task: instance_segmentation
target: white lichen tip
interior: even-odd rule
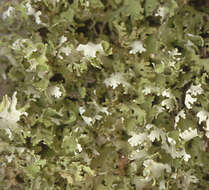
[[[173,96],[170,90],[171,89],[167,89],[162,92],[162,96],[169,98],[172,98]]]
[[[96,56],[96,54],[97,52],[104,53],[103,49],[101,44],[95,44],[91,42],[86,43],[88,44],[81,44],[75,49],[78,51],[82,51],[84,52],[84,56],[89,57],[95,58]]]
[[[143,172],[143,175],[146,176],[153,176],[155,178],[159,178],[162,174],[165,171],[169,173],[171,173],[171,167],[170,165],[156,162],[154,160],[148,159],[147,161],[146,159],[143,163],[143,165],[145,168]]]
[[[82,118],[86,124],[90,126],[90,125],[94,123],[94,120],[90,117],[85,116],[83,115],[85,112],[86,111],[84,107],[79,107],[79,112]]]
[[[77,148],[79,152],[82,152],[82,148],[80,144],[77,144]]]
[[[185,100],[185,104],[188,109],[191,109],[192,108],[192,104],[194,104],[197,100],[197,98],[194,98],[190,95],[192,94],[186,94]]]
[[[63,58],[62,54],[66,54],[64,55],[69,56],[71,53],[72,49],[71,48],[67,46],[68,47],[61,47],[59,50],[58,56],[60,59],[64,59]]]
[[[56,97],[54,98],[58,98],[62,96],[62,92],[59,87],[55,86],[53,86],[48,89],[50,95]]]
[[[128,52],[131,54],[136,54],[137,52],[141,53],[146,51],[146,50],[143,46],[142,42],[139,40],[132,42],[131,47],[132,49]]]
[[[186,115],[184,110],[181,110],[177,115],[175,118],[175,124],[174,126],[176,129],[177,125],[177,124],[180,120],[180,118],[186,119]]]
[[[124,76],[122,73],[112,73],[110,77],[104,80],[104,82],[107,87],[109,86],[113,88],[114,90],[118,85],[122,84],[123,86],[124,87],[129,85]]]
[[[4,20],[12,15],[15,10],[14,8],[10,6],[11,7],[7,7],[9,8],[4,12],[3,12],[2,16],[3,20]]]
[[[27,15],[33,15],[35,17],[35,21],[37,24],[41,24],[42,22],[40,18],[41,13],[42,15],[41,11],[37,11],[37,13],[34,8],[31,6],[30,1],[28,1],[25,6],[26,6],[27,10]]]
[[[192,84],[190,88],[187,92],[188,93],[189,93],[194,96],[195,96],[199,95],[203,93],[203,89],[201,88],[201,84],[197,85],[196,86]]]
[[[199,118],[199,123],[200,125],[203,121],[207,121],[209,118],[209,112],[205,111],[206,110],[202,110],[197,113],[197,117]]]
[[[60,44],[62,44],[67,41],[67,36],[66,38],[63,34],[63,36],[61,36],[60,40]]]
[[[13,120],[11,121],[15,122],[19,121],[21,115],[27,115],[27,113],[25,112],[21,112],[21,111],[16,109],[17,104],[17,100],[16,96],[17,92],[15,91],[12,97],[12,99],[11,99],[6,95],[4,96],[5,100],[5,106],[3,110],[1,111],[0,112],[0,117],[5,119],[8,120]],[[4,102],[4,101],[2,102],[3,104]],[[12,114],[12,118],[11,116]]]
[[[186,130],[178,135],[180,136],[180,137],[187,142],[188,141],[194,138],[194,137],[198,136],[197,131],[197,129],[188,128],[190,129]]]
[[[191,109],[192,108],[192,104],[194,104],[197,100],[198,99],[191,96],[195,96],[199,95],[203,93],[203,89],[201,88],[201,84],[197,85],[196,86],[192,84],[190,88],[187,90],[185,98],[185,104],[188,109]]]
[[[168,12],[168,10],[164,7],[159,7],[156,13],[155,12],[155,16],[159,16],[162,17],[163,20]]]
[[[7,135],[8,135],[10,139],[13,139],[12,131],[16,129],[18,126],[17,122],[20,120],[21,115],[25,115],[25,116],[29,115],[27,113],[22,111],[22,109],[17,110],[16,108],[17,104],[17,100],[16,96],[17,92],[14,92],[14,93],[11,99],[6,95],[4,96],[2,101],[0,104],[0,129],[4,129],[5,130]]]
[[[137,146],[144,142],[147,138],[147,134],[143,133],[141,134],[133,134],[133,136],[132,137],[128,139],[129,144],[134,147],[135,146]]]
[[[144,87],[146,88],[142,90],[142,93],[146,95],[151,94],[152,93],[151,88],[152,87]]]
[[[208,139],[209,137],[209,112],[205,111],[206,110],[202,110],[197,113],[197,117],[199,118],[199,124],[201,124],[204,120],[206,123],[206,128],[203,129],[206,131],[206,135]]]

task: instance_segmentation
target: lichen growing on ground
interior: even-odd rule
[[[209,52],[209,4],[205,1],[185,0],[19,0],[11,0],[0,4],[0,144],[0,189],[5,190],[148,190],[206,190],[209,186]]]

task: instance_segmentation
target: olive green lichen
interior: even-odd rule
[[[209,26],[209,4],[204,1],[188,0],[52,0],[25,0],[4,2],[0,6],[0,83],[5,85],[1,85],[0,124],[0,189],[5,190],[154,190],[175,190],[179,189],[192,190],[208,190],[209,168]]]

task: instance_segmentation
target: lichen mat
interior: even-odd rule
[[[0,190],[183,190],[205,190],[209,188],[209,45],[209,5],[204,1],[182,0],[66,0],[20,0],[16,1],[5,1],[0,4]]]

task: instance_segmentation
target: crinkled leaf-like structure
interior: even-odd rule
[[[184,0],[45,0],[18,0],[0,3],[0,97],[1,101],[0,110],[0,189],[67,190],[170,190],[183,189],[187,190],[208,189],[209,155],[209,31],[208,17],[209,5],[207,1]]]

